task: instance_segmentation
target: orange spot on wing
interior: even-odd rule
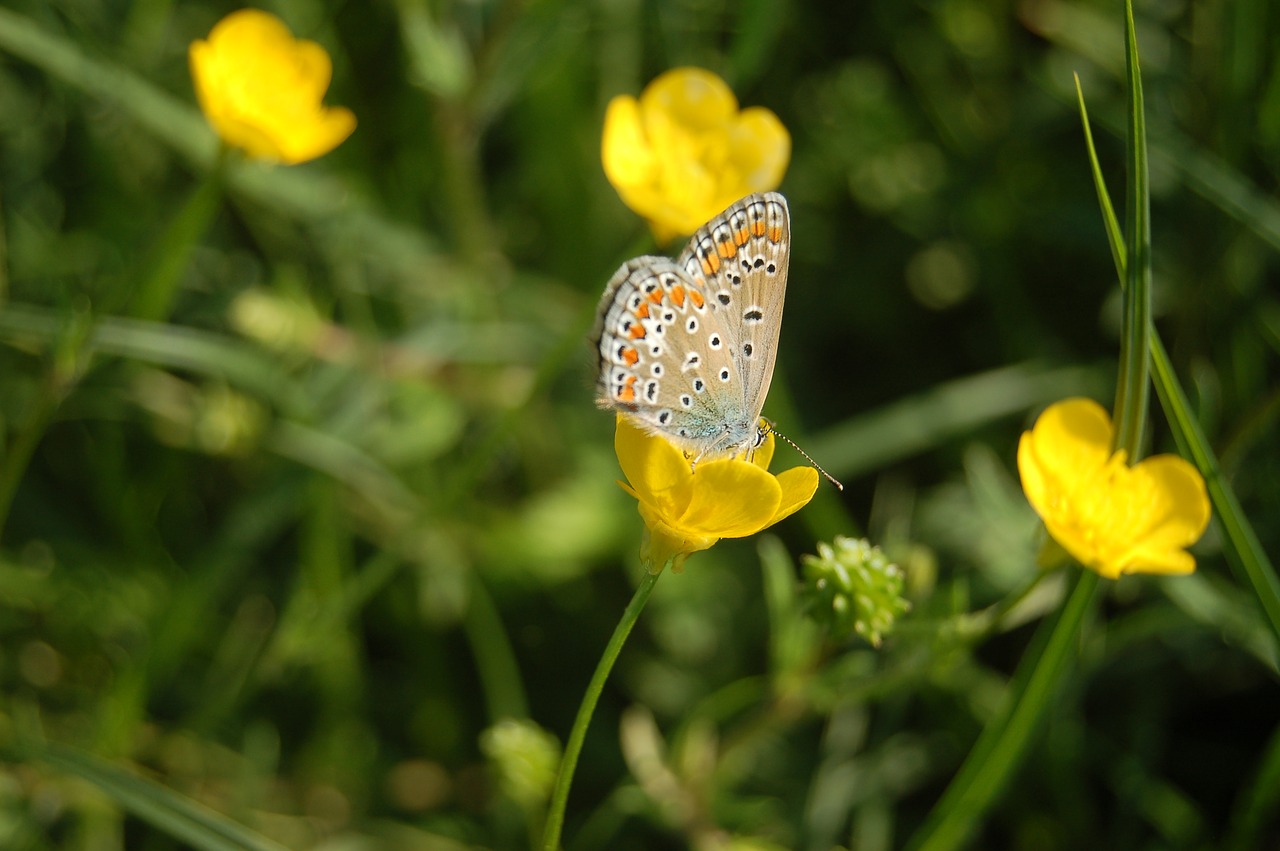
[[[767,229],[766,224],[762,221],[757,221],[752,223],[751,228],[752,235],[757,237],[764,236]]]
[[[671,289],[669,294],[674,304],[678,307],[683,307],[685,299],[686,291],[682,285],[676,284]]]
[[[616,395],[617,400],[628,403],[634,402],[636,397],[634,386],[637,380],[637,376],[631,375],[626,378]],[[635,350],[629,350],[629,354],[636,354]]]
[[[699,291],[690,289],[689,294],[690,301],[698,308],[702,308],[705,304],[705,300]]]
[[[634,315],[640,318],[648,318],[650,314],[649,302],[642,302],[634,311]]]
[[[733,241],[738,247],[746,244],[750,237],[748,229],[744,227],[735,232],[733,236]]]
[[[704,274],[709,275],[715,274],[721,266],[721,261],[719,256],[713,252],[700,257],[701,267]]]
[[[632,325],[628,332],[630,338],[633,339],[645,338],[646,334],[645,328],[641,324],[637,323]]]
[[[627,366],[633,366],[639,361],[639,353],[637,349],[633,348],[628,348],[623,350],[622,355],[624,362]],[[632,380],[634,380],[634,376],[631,376]]]
[[[655,289],[648,297],[650,301],[656,304],[662,303],[663,295],[663,291],[660,289]]]
[[[732,241],[727,241],[718,244],[717,247],[719,254],[722,258],[727,259],[734,256],[737,252],[737,247]]]
[[[782,229],[779,227],[768,228],[767,238],[770,242],[777,243],[782,240]]]

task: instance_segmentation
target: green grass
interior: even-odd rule
[[[1276,551],[1280,551],[1279,294],[1280,94],[1269,3],[1136,5],[1149,188],[1138,187],[1122,2],[737,3],[275,3],[268,8],[334,56],[330,102],[352,108],[360,126],[338,150],[302,167],[272,168],[221,155],[192,95],[185,50],[234,4],[13,0],[0,10],[0,847],[18,849],[520,849],[538,843],[550,788],[537,735],[483,748],[484,732],[506,717],[529,721],[565,741],[595,666],[638,583],[641,520],[617,480],[611,416],[594,408],[587,332],[601,288],[621,260],[656,249],[604,178],[598,155],[604,104],[673,66],[699,64],[727,78],[744,104],[772,108],[792,133],[793,161],[781,188],[792,211],[793,251],[781,352],[766,414],[844,483],[757,540],[724,541],[658,582],[603,691],[582,748],[562,832],[565,851],[688,848],[889,849],[901,847],[1255,849],[1280,842]],[[1119,419],[1142,455],[1180,451],[1205,473],[1216,515],[1189,579],[1040,574],[1040,526],[1017,487],[1016,440],[1042,406],[1069,395],[1137,399],[1148,363],[1159,403]],[[912,608],[880,647],[826,640],[797,590],[800,557],[837,535],[868,536],[903,567]],[[1149,195],[1149,253],[1124,217]],[[1146,273],[1153,327],[1123,302]],[[803,462],[780,445],[775,469]]]

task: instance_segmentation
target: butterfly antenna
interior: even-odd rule
[[[824,477],[835,486],[838,490],[843,491],[843,484],[832,476],[805,451],[787,436],[776,430],[770,421],[768,424],[767,431],[773,434],[788,444],[800,454]]]

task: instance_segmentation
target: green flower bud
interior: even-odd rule
[[[816,618],[825,623],[833,636],[841,639],[854,632],[874,646],[879,646],[884,635],[892,631],[895,620],[909,610],[911,604],[902,597],[904,578],[902,570],[867,540],[836,536],[833,546],[819,542],[817,556],[803,556],[806,585],[805,594]]]
[[[480,748],[488,758],[501,790],[527,812],[537,811],[545,804],[556,776],[560,760],[560,746],[556,737],[531,721],[505,719],[481,733]]]

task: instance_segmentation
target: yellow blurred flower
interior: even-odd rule
[[[190,45],[189,60],[197,97],[205,115],[223,141],[257,158],[295,164],[321,156],[345,140],[355,128],[356,120],[350,110],[340,107],[326,108],[321,102],[331,80],[331,58],[318,43],[295,39],[285,24],[273,15],[251,8],[231,13],[214,26],[207,40],[197,40]]]
[[[818,487],[818,472],[810,467],[791,468],[775,476],[766,471],[776,445],[772,434],[745,460],[739,456],[699,462],[693,467],[684,453],[662,437],[647,434],[621,415],[617,417],[614,446],[627,482],[618,483],[639,501],[638,509],[647,527],[640,557],[648,570],[658,572],[673,558],[673,569],[679,571],[688,554],[709,548],[722,538],[747,537],[791,515],[809,502]]]
[[[1109,415],[1093,400],[1074,398],[1053,404],[1040,415],[1031,431],[1022,434],[1018,451],[1018,465],[1025,494],[1045,524],[1050,536],[1081,564],[1112,580],[1125,573],[1186,574],[1195,570],[1194,557],[1185,550],[1203,534],[1211,513],[1203,479],[1192,464],[1174,455],[1156,455],[1130,467],[1123,451],[1112,451],[1114,432]]]
[[[639,99],[624,94],[613,98],[606,109],[602,145],[604,172],[628,207],[647,219],[660,243],[677,236],[687,236],[733,202],[750,193],[778,188],[790,157],[790,136],[774,113],[758,106],[739,111],[736,97],[721,77],[699,68],[677,68],[660,75],[645,88]]]

